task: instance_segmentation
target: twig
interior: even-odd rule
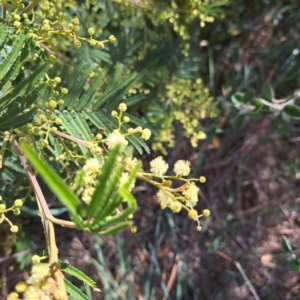
[[[217,249],[216,254],[228,261],[234,264],[237,268],[241,274],[249,288],[252,293],[253,297],[254,295],[255,300],[260,300],[260,299],[255,290],[252,284],[247,276],[240,263],[234,260],[230,257],[224,253],[218,250]]]
[[[169,294],[171,290],[176,277],[176,275],[178,271],[182,265],[182,261],[180,259],[179,261],[180,257],[177,253],[175,260],[176,262],[173,267],[171,273],[170,277],[167,284],[167,291]],[[166,296],[164,296],[162,300],[167,300]]]
[[[61,220],[53,217],[48,206],[45,198],[38,182],[26,158],[21,150],[19,145],[15,138],[11,135],[10,139],[13,146],[24,168],[31,183],[37,198],[39,207],[42,213],[42,219],[44,226],[45,234],[47,238],[47,243],[50,251],[50,263],[57,262],[58,260],[58,251],[55,240],[54,233],[54,229],[53,224],[58,224],[62,226],[73,228],[76,227],[74,223],[69,221]]]
[[[59,131],[54,131],[56,132],[51,132],[51,133],[59,136],[69,140],[77,143],[82,145],[86,147],[89,142],[90,141],[85,141],[74,137]]]
[[[12,254],[12,255],[5,257],[0,257],[0,263],[2,263],[6,261],[11,260],[24,255],[29,253],[33,251],[35,249],[28,249],[26,250]]]

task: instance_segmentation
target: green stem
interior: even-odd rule
[[[25,9],[21,12],[20,16],[21,15],[25,13],[28,13],[30,11],[36,6],[38,5],[41,0],[32,0],[28,5],[28,6],[24,8]]]

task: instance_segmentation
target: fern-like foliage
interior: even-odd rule
[[[22,31],[13,44],[8,46],[5,42],[9,32],[7,26],[1,24],[0,29],[0,48],[1,52],[0,71],[0,131],[10,130],[10,129],[15,128],[27,123],[32,117],[36,109],[31,105],[36,101],[39,92],[36,88],[36,84],[47,71],[49,66],[46,64],[42,64],[29,75],[25,74],[22,70],[22,67],[31,54],[34,47],[34,42],[30,39],[25,31]]]
[[[35,48],[34,41],[29,38],[25,29],[21,31],[17,36],[14,28],[9,27],[6,23],[0,23],[0,191],[4,199],[18,197],[22,192],[18,187],[27,185],[25,173],[20,163],[17,155],[8,147],[9,143],[5,139],[3,135],[5,131],[17,128],[31,121],[36,111],[35,103],[43,87],[37,87],[37,84],[41,78],[47,71],[49,66],[45,63],[41,64],[30,73],[23,70],[23,66],[29,59]]]
[[[92,78],[90,75],[96,71],[97,65],[95,64],[90,65],[82,64],[74,69],[71,73],[65,68],[58,72],[57,67],[50,70],[50,76],[60,76],[63,80],[62,84],[68,88],[69,92],[64,100],[64,104],[59,107],[59,109],[55,110],[55,115],[62,120],[62,125],[68,134],[80,139],[87,141],[93,139],[93,130],[102,128],[105,130],[104,134],[108,134],[118,127],[117,121],[109,114],[112,110],[117,109],[119,103],[123,102],[130,106],[143,99],[143,95],[139,95],[127,98],[126,95],[131,88],[141,79],[143,73],[137,74],[135,71],[126,78],[122,75],[124,67],[121,64],[112,77],[108,73],[109,67],[105,68],[96,76]],[[149,153],[149,148],[143,140],[135,136],[130,136],[128,139],[141,154],[144,150]],[[50,88],[44,92],[43,99],[45,105],[51,95]],[[133,116],[127,114],[131,119],[133,123],[142,126],[146,125]],[[83,154],[87,153],[88,149],[80,145],[79,146]],[[127,131],[129,126],[124,125],[122,130]]]

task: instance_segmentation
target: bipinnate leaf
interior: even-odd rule
[[[87,216],[93,218],[97,218],[106,205],[110,199],[111,191],[117,183],[114,177],[111,182],[109,182],[110,176],[112,172],[118,153],[119,155],[120,147],[118,146],[111,151],[106,160],[104,166],[100,175],[98,179],[98,183],[97,185],[91,201],[87,210]],[[116,169],[117,174],[120,174],[121,171],[119,167],[118,169]]]
[[[138,170],[140,166],[137,164],[130,173],[127,180],[123,186],[119,188],[119,180],[121,173],[123,170],[122,166],[114,167],[114,171],[110,170],[110,172],[103,170],[99,178],[99,183],[94,194],[91,202],[93,202],[98,212],[91,211],[95,214],[93,218],[93,222],[89,228],[90,232],[97,232],[104,235],[110,235],[115,233],[122,229],[132,226],[132,222],[126,220],[136,209],[137,204],[134,198],[129,191],[130,187],[135,179]],[[123,201],[128,206],[116,214],[113,214]],[[106,180],[106,176],[108,176],[111,173],[109,180]],[[108,175],[102,176],[104,171]],[[106,163],[110,162],[109,165],[111,165],[110,159]],[[112,157],[116,155],[113,153]],[[87,215],[90,217],[89,212]]]
[[[132,227],[132,222],[130,221],[124,221],[126,222],[119,223],[116,225],[105,230],[99,232],[101,235],[108,236],[115,234],[120,231],[130,227],[131,225]]]
[[[5,75],[10,69],[10,68],[13,64],[17,58],[21,53],[21,50],[27,38],[28,38],[26,33],[24,32],[26,31],[22,31],[18,36],[17,40],[14,43],[9,53],[6,57],[4,61],[1,63],[0,67],[0,80],[2,80]]]
[[[82,281],[83,281],[83,283],[88,285],[92,288],[95,289],[97,288],[96,284],[97,283],[80,270],[73,266],[69,264],[63,262],[59,260],[59,269],[66,273],[77,278]]]
[[[91,300],[86,295],[82,293],[82,291],[71,283],[71,282],[64,278],[64,281],[67,292],[73,297],[77,300]]]
[[[25,155],[33,166],[38,172],[42,177],[54,194],[56,195],[63,205],[67,207],[69,211],[72,215],[77,215],[80,207],[81,203],[77,196],[70,190],[68,186],[56,172],[52,168],[45,160],[39,158],[38,153],[34,150],[27,144],[22,143],[21,148]]]

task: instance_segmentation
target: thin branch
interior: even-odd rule
[[[26,250],[12,254],[12,255],[5,257],[0,257],[0,263],[4,263],[6,261],[12,260],[21,256],[23,256],[33,251],[35,249],[28,249]]]
[[[171,290],[173,285],[176,278],[177,273],[179,269],[180,269],[182,265],[182,260],[181,262],[180,257],[177,253],[175,260],[176,262],[173,267],[171,273],[170,277],[167,284],[167,291],[169,294]],[[167,298],[168,297],[164,296],[163,300],[167,300]]]
[[[228,261],[234,264],[237,268],[241,274],[249,288],[252,293],[253,297],[254,295],[255,300],[260,300],[259,296],[257,295],[256,291],[253,286],[246,274],[240,263],[234,260],[230,257],[224,253],[218,250],[217,249],[216,254]]]
[[[89,142],[90,141],[85,141],[74,137],[72,136],[59,131],[54,131],[56,132],[51,132],[51,133],[59,136],[69,140],[77,143],[82,145],[86,147]]]

